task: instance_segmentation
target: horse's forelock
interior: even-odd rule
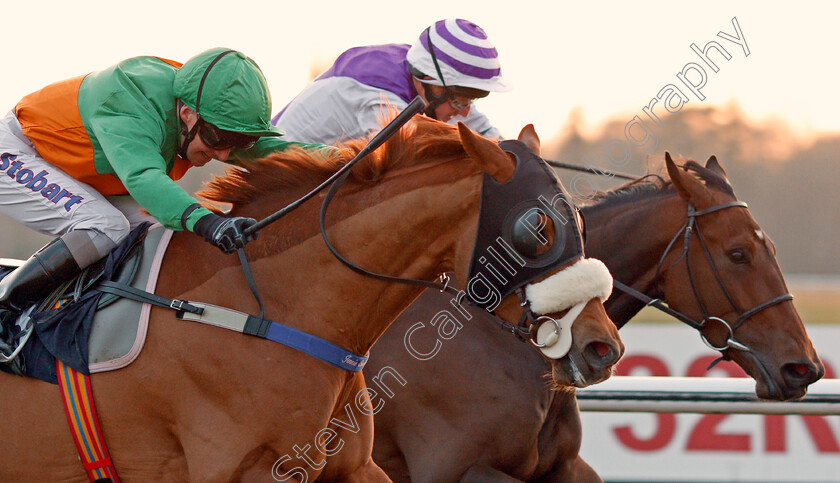
[[[295,146],[258,160],[240,162],[240,166],[228,168],[224,176],[214,176],[197,195],[211,201],[236,204],[251,202],[264,194],[299,188],[303,186],[314,186],[328,178],[354,157],[367,145],[368,139],[362,138],[348,141],[335,146],[336,150],[332,152],[306,149]],[[357,182],[369,182],[377,180],[391,170],[416,164],[445,156],[464,155],[464,151],[456,127],[423,117],[417,117],[393,136],[381,147],[357,163],[352,170],[351,179]]]
[[[688,172],[693,174],[702,181],[710,188],[719,190],[735,198],[734,191],[726,177],[713,170],[707,168],[693,159],[686,158],[682,156],[678,156],[674,160],[677,165],[682,167]],[[665,171],[664,166],[664,155],[659,163],[655,164],[661,167],[662,171]],[[672,185],[669,181],[668,186]]]
[[[728,194],[735,198],[734,190],[727,179],[719,173],[704,166],[693,160],[687,160],[684,166],[688,171],[696,174],[707,186],[715,188]]]

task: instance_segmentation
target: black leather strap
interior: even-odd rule
[[[265,338],[269,328],[273,322],[260,316],[260,317],[249,315],[243,330],[243,334],[253,335],[258,337]]]
[[[633,297],[649,306],[655,307],[659,310],[668,314],[686,324],[698,330],[702,329],[703,324],[694,320],[687,316],[671,308],[664,304],[658,299],[654,299],[639,291],[619,281],[614,279],[613,284],[615,288]]]
[[[183,311],[201,315],[203,313],[203,309],[194,306],[183,300],[174,299],[170,299],[123,284],[109,281],[102,281],[95,289],[105,293],[113,294],[129,299],[162,307],[170,308],[177,311]]]
[[[421,286],[438,290],[442,292],[445,291],[457,296],[460,291],[445,284],[416,279],[410,279],[382,274],[372,272],[363,268],[352,262],[339,253],[328,238],[325,219],[328,206],[339,189],[349,176],[349,172],[344,174],[333,183],[328,190],[323,200],[319,216],[320,231],[327,247],[334,256],[345,265],[354,271],[360,274],[388,282],[395,282],[404,284]]]
[[[237,253],[248,285],[259,306],[259,314],[257,315],[255,323],[262,324],[264,319],[264,307],[259,294],[255,279],[253,277],[244,248],[238,248]],[[249,319],[249,326],[252,321]]]

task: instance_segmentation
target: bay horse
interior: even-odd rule
[[[424,319],[443,303],[438,294],[429,290],[407,309],[375,346],[366,372],[375,373],[385,368],[400,374],[407,383],[375,417],[374,458],[394,481],[430,482],[447,481],[575,481],[602,481],[595,471],[580,457],[581,422],[574,389],[546,383],[547,362],[531,348],[512,340],[496,328],[489,314],[474,312],[473,322],[430,361],[419,361],[408,354],[399,337],[413,321]],[[772,399],[801,398],[809,384],[820,378],[824,371],[794,306],[787,298],[754,313],[736,329],[734,321],[744,312],[788,292],[771,242],[743,205],[716,210],[695,219],[706,246],[705,250],[692,233],[686,256],[682,244],[690,205],[699,212],[736,201],[734,191],[714,156],[703,166],[691,160],[679,168],[668,155],[665,161],[670,182],[657,176],[643,177],[599,196],[582,209],[586,223],[586,254],[604,261],[615,278],[699,320],[704,316],[699,299],[709,313],[733,324],[733,338],[749,348],[749,352],[726,346],[723,351],[757,380],[757,395]],[[606,303],[610,317],[618,327],[625,325],[645,304],[616,290]],[[720,323],[711,323],[702,333],[721,348],[725,345]],[[713,264],[701,253],[708,252]],[[679,243],[671,244],[676,235]]]
[[[171,310],[153,307],[144,349],[131,366],[90,376],[99,419],[116,470],[124,481],[389,481],[371,457],[373,442],[373,410],[382,400],[360,372],[348,372],[274,342],[178,319]],[[420,117],[413,121],[357,165],[329,209],[326,235],[338,253],[367,269],[381,274],[428,281],[450,271],[463,288],[475,242],[483,178],[501,184],[515,173],[519,164],[496,144],[460,126],[455,127]],[[328,249],[320,231],[317,203],[307,203],[267,228],[245,249],[268,318],[329,341],[356,354],[365,355],[403,309],[423,291],[421,286],[386,282],[348,270]],[[86,479],[70,434],[57,387],[35,379],[4,376],[0,378],[1,408],[5,436],[0,444],[0,476],[5,481],[82,481]],[[207,199],[232,204],[231,214],[261,219],[319,185],[362,149],[361,142],[342,147],[339,155],[292,150],[245,164],[245,169],[231,168],[224,177],[214,179],[201,194]],[[166,297],[209,303],[254,315],[258,309],[237,257],[226,257],[195,235],[175,232],[162,262],[156,292]],[[623,350],[616,328],[607,317],[600,299],[594,296],[574,322],[573,338],[585,353],[582,360],[594,360],[607,371]],[[512,295],[501,302],[497,310],[505,320],[515,322],[523,310]],[[548,271],[528,287],[550,280],[580,261],[574,260]],[[568,236],[581,237],[573,223]],[[562,369],[554,374],[562,382]]]

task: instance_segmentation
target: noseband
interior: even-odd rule
[[[683,252],[672,266],[684,258],[686,263],[689,280],[696,301],[704,318],[700,322],[663,304],[658,298],[654,299],[616,280],[613,285],[623,292],[674,317],[701,332],[700,337],[708,347],[721,353],[730,348],[750,352],[750,347],[734,339],[734,334],[741,325],[752,316],[768,308],[794,298],[789,292],[745,310],[740,308],[726,287],[696,222],[697,217],[729,208],[748,208],[747,204],[741,201],[731,201],[698,211],[693,205],[688,204],[687,221],[670,241],[660,259],[653,279],[658,281],[664,260],[682,234],[683,242]],[[738,315],[732,325],[722,318],[710,315],[696,285],[691,268],[689,247],[692,232],[695,234],[720,288],[726,297],[730,305]],[[723,346],[715,346],[702,334],[702,330],[712,321],[724,326],[729,333]]]

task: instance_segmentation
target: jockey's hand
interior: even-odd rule
[[[203,236],[205,240],[219,248],[226,254],[231,253],[242,247],[248,242],[257,239],[258,232],[252,232],[246,235],[244,233],[245,229],[258,223],[255,219],[247,217],[224,217],[214,214],[208,214],[199,219],[195,224],[194,228],[194,232],[199,235]]]

